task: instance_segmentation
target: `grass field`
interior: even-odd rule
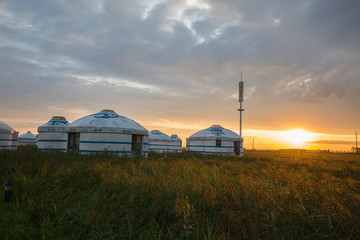
[[[190,153],[168,154],[150,154],[148,159],[121,158],[110,155],[79,155],[75,153],[39,152],[32,148],[23,148],[17,151],[0,150],[0,178],[3,183],[7,180],[13,181],[13,193],[11,202],[0,201],[0,239],[7,239],[360,239],[360,155],[327,153],[281,152],[267,152],[247,151],[243,158],[232,156],[215,156]]]

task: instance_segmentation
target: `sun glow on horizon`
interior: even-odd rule
[[[301,145],[307,142],[316,140],[315,139],[315,134],[302,129],[293,129],[295,130],[291,130],[282,132],[282,136],[283,140],[291,144],[296,145]]]

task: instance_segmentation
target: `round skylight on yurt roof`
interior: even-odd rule
[[[97,113],[86,116],[79,119],[75,121],[68,125],[70,132],[99,132],[122,133],[128,133],[135,134],[148,135],[148,130],[146,129],[138,123],[133,120],[118,114],[114,111],[105,109]]]
[[[152,130],[151,132],[150,130],[149,139],[155,139],[168,140],[169,138],[170,137],[166,134],[165,134],[158,130]]]
[[[0,133],[6,133],[13,134],[15,131],[13,128],[6,124],[0,121]]]
[[[205,138],[203,137],[210,138],[220,138],[237,139],[241,139],[241,137],[233,131],[226,129],[219,125],[212,125],[212,126],[206,129],[202,130],[199,131],[190,136],[189,138]]]

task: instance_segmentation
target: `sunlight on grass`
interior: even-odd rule
[[[3,182],[10,179],[14,182],[12,202],[8,203],[0,202],[0,224],[7,227],[0,230],[3,239],[356,239],[360,234],[358,223],[360,219],[360,157],[354,154],[314,153],[300,151],[278,152],[245,151],[244,157],[208,155],[187,152],[158,154],[150,153],[148,159],[121,158],[110,154],[80,155],[73,153],[41,152],[25,149],[18,151],[0,151],[0,178]]]

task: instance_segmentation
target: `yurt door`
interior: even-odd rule
[[[80,138],[80,133],[69,133],[68,138],[68,150],[74,151],[78,151],[79,150]]]
[[[134,135],[136,134],[132,135],[132,146],[131,150],[133,155],[136,156],[141,156],[142,150],[142,135]]]
[[[240,153],[240,142],[236,141],[234,143],[234,153],[235,155],[239,155]]]

